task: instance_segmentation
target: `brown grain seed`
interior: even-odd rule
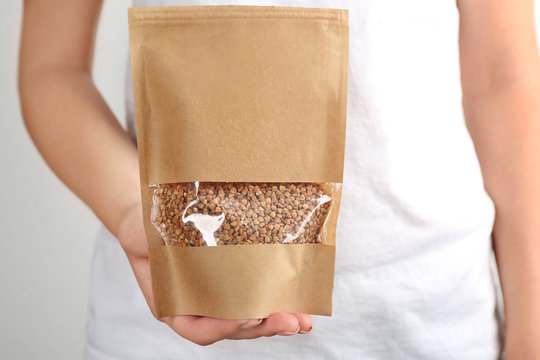
[[[329,196],[319,184],[303,183],[233,183],[199,182],[198,193],[194,183],[160,184],[154,192],[151,222],[155,225],[166,244],[178,246],[207,246],[198,227],[198,220],[204,215],[206,227],[215,225],[214,238],[217,245],[258,244],[284,243],[289,236],[294,238],[286,243],[321,243],[320,233],[330,206]],[[217,222],[221,216],[221,223]]]

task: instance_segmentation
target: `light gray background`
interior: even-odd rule
[[[0,240],[0,359],[80,359],[84,340],[84,329],[87,304],[89,270],[94,237],[99,224],[92,212],[71,193],[62,184],[46,166],[27,135],[21,118],[16,87],[18,41],[22,10],[22,1],[4,1],[0,14]],[[98,32],[94,66],[95,82],[117,117],[123,122],[125,112],[123,102],[123,85],[128,49],[128,34],[126,10],[130,0],[105,1]]]
[[[0,257],[0,359],[81,359],[87,303],[89,270],[95,233],[99,224],[92,212],[69,191],[46,166],[27,135],[21,118],[16,87],[16,79],[19,32],[22,17],[22,1],[2,1],[0,13]],[[95,79],[98,87],[119,119],[124,120],[123,87],[128,48],[127,8],[131,2],[127,0],[105,1],[98,32],[94,68]]]

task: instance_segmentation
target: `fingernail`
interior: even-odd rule
[[[262,317],[261,319],[255,319],[249,320],[240,326],[241,329],[247,329],[252,328],[259,325],[263,321]]]
[[[294,335],[298,333],[300,329],[300,328],[299,324],[297,328],[294,332],[284,332],[278,333],[278,335],[285,336],[289,336]]]
[[[312,326],[310,326],[310,328],[306,331],[300,330],[299,333],[301,334],[305,334],[309,333],[312,329]]]

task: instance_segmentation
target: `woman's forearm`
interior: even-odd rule
[[[506,319],[506,345],[509,359],[535,359],[540,357],[540,270],[540,103],[538,97],[540,84],[518,85],[496,92],[468,108],[470,126],[484,171],[487,189],[495,202],[496,214],[493,232],[494,245],[504,298]]]
[[[25,3],[19,71],[19,87],[23,116],[28,130],[39,151],[51,168],[66,185],[90,207],[110,231],[116,234],[120,220],[128,209],[140,201],[137,150],[127,134],[119,124],[94,85],[91,75],[91,66],[94,34],[101,5],[101,1],[89,0],[82,7],[80,3],[67,0],[55,0],[50,2],[29,1]],[[52,24],[63,29],[49,30]],[[66,21],[67,14],[74,20]]]
[[[140,200],[137,155],[136,148],[115,118],[96,89],[89,74],[76,69],[70,69],[59,66],[50,66],[26,74],[21,82],[21,98],[25,122],[35,144],[50,167],[67,186],[90,207],[110,231],[116,233],[121,218],[126,211]]]
[[[458,1],[461,19],[460,42],[464,109],[468,128],[473,139],[484,177],[486,189],[495,203],[496,215],[493,231],[493,240],[505,303],[507,359],[540,359],[540,254],[540,65],[534,19],[534,4],[532,0],[505,0],[497,2]]]

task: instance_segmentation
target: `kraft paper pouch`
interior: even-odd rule
[[[198,315],[234,319],[263,318],[277,311],[331,315],[335,251],[335,237],[343,174],[347,96],[348,56],[348,10],[342,9],[265,6],[210,5],[196,6],[129,8],[130,38],[144,222],[148,243],[156,317],[175,315]]]

